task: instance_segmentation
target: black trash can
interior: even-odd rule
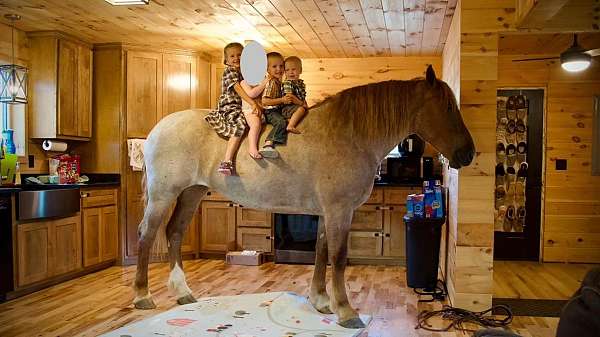
[[[435,289],[437,282],[441,235],[441,228],[445,221],[445,218],[424,218],[420,219],[404,216],[406,232],[407,286],[415,288]]]

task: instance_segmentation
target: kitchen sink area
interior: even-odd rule
[[[57,217],[64,217],[72,215],[80,211],[80,191],[77,185],[67,187],[59,185],[24,185],[22,190],[18,192],[18,197],[16,198],[17,206],[17,218],[19,221]]]

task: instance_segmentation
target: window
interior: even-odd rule
[[[25,156],[26,150],[26,109],[27,105],[23,104],[7,104],[8,112],[8,117],[6,123],[8,129],[14,130],[13,137],[14,142],[16,147],[16,154],[20,156]],[[2,112],[0,115],[0,126],[5,126],[4,116]],[[2,106],[2,111],[4,108]]]

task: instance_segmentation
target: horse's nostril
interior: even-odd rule
[[[474,158],[474,151],[469,151],[468,154],[468,161],[471,162]]]

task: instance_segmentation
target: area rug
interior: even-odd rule
[[[352,337],[360,335],[364,329],[349,329],[338,326],[336,315],[324,315],[315,310],[305,297],[289,292],[271,292],[265,293],[231,296],[202,298],[195,303],[179,306],[173,309],[102,335],[106,337],[155,337],[159,336],[178,337],[207,336],[232,337]],[[366,326],[372,318],[367,315],[360,315]]]

